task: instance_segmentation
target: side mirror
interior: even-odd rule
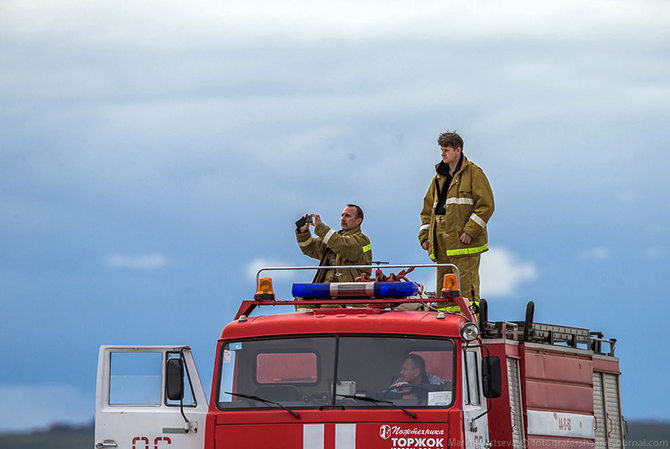
[[[501,396],[502,392],[501,371],[500,358],[497,356],[488,356],[482,358],[483,395],[488,398],[496,398]]]
[[[168,400],[179,401],[183,399],[184,393],[183,384],[184,386],[184,372],[183,363],[180,358],[175,358],[167,360],[167,370],[166,387]]]

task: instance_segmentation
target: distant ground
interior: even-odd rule
[[[49,429],[31,432],[17,433],[0,433],[0,449],[94,449],[95,445],[94,438],[94,428],[93,423],[79,426],[62,425],[58,424],[52,425]]]
[[[88,425],[75,427],[71,426],[54,425],[47,430],[25,433],[0,433],[0,449],[93,449],[95,444],[94,439],[94,430],[93,425]],[[626,438],[626,445],[628,449],[643,448],[670,448],[670,422],[643,422],[637,421],[628,423],[629,432]]]
[[[641,448],[670,448],[670,422],[646,422],[634,421],[628,423],[628,433],[626,437],[626,445],[628,449]]]

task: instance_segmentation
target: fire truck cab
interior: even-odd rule
[[[257,282],[265,288],[252,300],[244,300],[235,319],[223,329],[217,346],[213,383],[208,404],[189,346],[101,346],[98,365],[95,435],[97,448],[144,449],[176,448],[199,449],[256,448],[349,449],[453,448],[478,449],[508,446],[513,449],[567,446],[619,448],[623,442],[623,421],[620,404],[618,358],[614,357],[614,342],[588,330],[535,323],[530,302],[524,322],[487,322],[486,306],[481,308],[481,331],[468,302],[455,292],[446,292],[461,308],[461,313],[446,313],[432,310],[429,299],[404,283],[294,284],[294,295],[303,300],[277,300],[268,281]],[[250,316],[257,306],[297,305],[316,308],[302,312]]]

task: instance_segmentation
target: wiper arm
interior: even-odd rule
[[[336,396],[371,402],[377,404],[389,404],[396,408],[397,408],[404,412],[414,419],[416,419],[417,415],[398,405],[391,401],[384,400],[363,396],[346,395],[342,394],[336,394]]]
[[[267,405],[271,404],[276,405],[283,409],[287,411],[295,417],[300,419],[300,415],[296,412],[290,409],[278,402],[273,401],[259,397],[260,396],[241,394],[242,393],[223,392],[227,394],[244,398],[258,401],[263,403]]]

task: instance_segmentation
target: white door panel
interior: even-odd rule
[[[490,447],[488,427],[488,415],[483,413],[487,411],[487,399],[483,396],[481,368],[481,351],[477,348],[467,350],[462,352],[463,358],[462,368],[463,388],[463,401],[465,433],[465,445],[466,449],[485,449]],[[484,415],[473,421],[474,419],[483,414]]]
[[[99,357],[96,401],[95,442],[97,448],[138,449],[200,449],[204,448],[205,420],[208,408],[207,402],[190,349],[186,347],[131,346],[102,346]],[[168,400],[166,392],[166,367],[168,358],[182,358],[185,363],[184,377],[185,391],[183,401]],[[183,402],[183,414],[179,403]]]

